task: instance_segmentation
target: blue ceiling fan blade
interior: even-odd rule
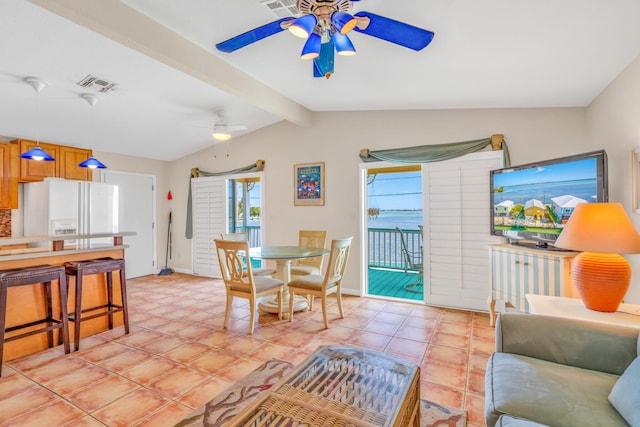
[[[223,52],[230,53],[265,38],[283,31],[287,27],[282,25],[283,23],[287,23],[295,19],[292,17],[279,19],[278,20],[256,28],[217,44],[216,45],[217,49]]]
[[[324,77],[328,79],[334,71],[334,54],[335,50],[333,41],[330,38],[329,41],[321,45],[321,49],[318,57],[313,60],[313,77],[319,78],[320,77]]]
[[[363,25],[359,22],[355,29],[356,31],[394,43],[414,50],[419,51],[426,47],[432,40],[434,36],[433,32],[426,30],[398,21],[368,12],[359,12],[354,15],[357,18],[365,18],[363,21],[369,20],[368,25]]]

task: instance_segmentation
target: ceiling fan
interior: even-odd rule
[[[218,118],[213,127],[213,131],[212,136],[215,140],[222,141],[226,141],[232,138],[231,131],[237,131],[245,130],[248,128],[243,125],[232,125],[228,124],[226,118],[225,114],[223,110],[216,111]]]
[[[256,28],[217,44],[216,48],[223,52],[230,53],[287,29],[296,36],[307,39],[300,55],[302,59],[313,59],[313,77],[329,77],[334,71],[334,52],[345,56],[354,55],[356,51],[347,34],[353,30],[405,47],[418,51],[426,47],[433,39],[435,33],[411,25],[365,11],[350,14],[353,4],[360,0],[296,0],[296,7],[300,16],[283,18]]]

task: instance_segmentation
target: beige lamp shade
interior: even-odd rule
[[[556,247],[579,251],[626,254],[640,253],[640,236],[620,203],[582,203],[577,205],[560,235],[554,244]]]
[[[631,268],[627,260],[619,253],[640,253],[640,237],[620,203],[584,203],[577,205],[559,237],[555,243],[556,247],[581,251],[572,261],[571,270],[573,281],[585,305],[589,309],[604,312],[615,312],[629,289],[631,274]]]

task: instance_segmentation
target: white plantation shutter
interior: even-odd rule
[[[202,276],[220,278],[221,276],[214,240],[220,238],[220,234],[226,232],[226,209],[227,193],[226,178],[210,177],[212,178],[192,178],[193,234],[192,244],[193,262],[193,274]]]
[[[489,170],[502,168],[503,157],[501,151],[475,153],[447,161],[424,164],[423,169],[424,252],[425,300],[428,304],[476,310],[487,310],[487,298],[490,292],[489,279],[490,270],[487,255],[487,245],[500,243],[501,239],[490,235],[490,225],[491,215],[489,188]]]

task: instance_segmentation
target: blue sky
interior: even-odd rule
[[[253,189],[249,192],[249,199],[250,206],[255,206],[260,207],[261,191],[261,184],[260,182],[256,182]]]
[[[378,174],[373,184],[368,186],[369,198],[369,207],[387,210],[393,210],[422,209],[422,193],[421,172],[407,172],[405,173],[396,173]],[[256,183],[254,189],[249,193],[251,206],[259,206],[261,194],[260,183]]]
[[[573,162],[554,165],[550,165],[538,168],[526,169],[503,174],[494,174],[494,187],[510,186],[535,183],[560,182],[564,181],[594,178],[596,175],[596,158],[590,158]]]
[[[378,208],[384,210],[393,210],[422,209],[422,184],[420,172],[404,172],[402,173],[396,173],[378,174],[372,184],[368,185],[368,200],[369,208]]]

